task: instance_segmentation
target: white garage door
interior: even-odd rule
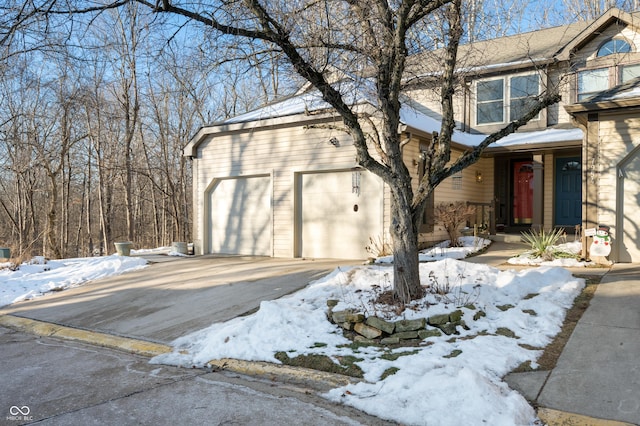
[[[636,155],[622,168],[622,178],[618,182],[623,185],[623,199],[621,212],[618,213],[622,215],[622,230],[617,234],[618,240],[612,244],[619,244],[619,262],[640,262],[640,233],[638,225],[638,212],[640,212],[640,155]]]
[[[220,179],[210,192],[209,251],[213,253],[271,256],[271,178],[267,176]]]
[[[370,256],[365,248],[369,243],[369,237],[382,235],[382,210],[383,188],[381,179],[366,171],[341,171],[326,173],[312,173],[299,175],[300,219],[301,229],[299,242],[300,246],[299,254],[304,257],[358,259]]]

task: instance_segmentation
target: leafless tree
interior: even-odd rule
[[[366,3],[347,0],[328,0],[281,2],[265,2],[258,0],[214,0],[192,3],[170,0],[157,1],[135,0],[137,4],[145,6],[167,25],[199,26],[201,33],[226,48],[240,52],[271,52],[278,57],[286,59],[286,66],[313,85],[342,118],[344,129],[353,139],[359,164],[382,178],[390,187],[392,220],[390,231],[393,240],[395,291],[401,301],[405,302],[422,296],[418,265],[418,226],[427,198],[444,179],[474,163],[487,146],[523,125],[545,107],[560,100],[556,92],[545,93],[523,118],[510,124],[502,130],[487,137],[483,143],[456,159],[451,159],[451,141],[455,122],[453,114],[453,96],[457,82],[456,69],[458,46],[463,36],[464,16],[461,0],[401,0],[391,3],[380,1]],[[401,100],[405,87],[406,70],[410,47],[438,48],[442,65],[438,76],[427,83],[438,86],[442,108],[442,128],[427,152],[426,173],[415,193],[412,188],[410,174],[403,160],[399,133]],[[107,9],[135,9],[132,2],[123,0],[104,5],[70,0],[67,6],[51,4],[46,13],[92,13]],[[376,113],[364,115],[353,103],[353,90],[367,91],[374,100]],[[137,120],[137,97],[123,98],[124,90],[120,99],[133,120]],[[334,85],[336,72],[340,71],[350,84]],[[130,90],[134,81],[130,61],[127,76]],[[136,35],[131,31],[125,31],[127,38]]]

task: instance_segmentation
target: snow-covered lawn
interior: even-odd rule
[[[0,263],[0,306],[6,305],[20,301],[32,299],[54,291],[60,291],[72,287],[79,286],[89,281],[145,267],[147,263],[145,259],[113,255],[104,257],[79,258],[47,261],[43,258],[39,257],[34,258],[31,262],[20,265],[18,270],[12,271],[9,263]]]
[[[210,360],[228,358],[279,363],[275,352],[284,351],[291,357],[304,354],[325,354],[337,361],[349,355],[361,360],[356,363],[364,372],[364,382],[331,390],[325,396],[333,401],[350,405],[374,415],[405,424],[452,425],[528,425],[537,422],[534,410],[520,394],[510,389],[502,377],[527,360],[534,366],[543,349],[560,330],[566,311],[585,284],[563,268],[540,267],[519,271],[503,271],[487,266],[451,259],[420,264],[423,286],[450,285],[447,295],[429,294],[397,316],[383,305],[374,302],[381,292],[392,287],[392,268],[386,265],[360,266],[336,271],[292,295],[273,301],[262,302],[259,311],[253,315],[217,324],[174,341],[174,352],[156,357],[151,362],[188,366],[205,366]],[[374,346],[357,346],[344,336],[341,328],[327,321],[327,302],[330,298],[340,301],[332,310],[355,309],[368,315],[382,316],[389,320],[424,318],[461,309],[468,330],[458,327],[458,335],[427,338],[415,347],[390,349]],[[396,372],[382,379],[383,372]]]

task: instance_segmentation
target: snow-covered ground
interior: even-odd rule
[[[428,249],[422,250],[419,254],[419,262],[427,262],[445,259],[463,259],[470,255],[479,251],[490,245],[491,241],[483,238],[469,236],[467,237],[460,237],[459,242],[463,245],[460,247],[450,247],[450,241],[448,240],[439,243]],[[383,264],[388,263],[393,263],[393,256],[384,256],[376,259],[375,263],[379,263]]]
[[[325,395],[328,399],[353,406],[374,415],[404,424],[453,425],[528,425],[537,423],[535,412],[525,399],[502,380],[507,373],[527,360],[534,366],[543,349],[560,330],[566,311],[585,284],[563,268],[542,267],[518,271],[503,271],[490,267],[447,258],[443,260],[420,264],[422,285],[450,285],[447,295],[429,294],[397,316],[386,306],[373,302],[381,292],[393,287],[392,267],[381,264],[338,270],[292,295],[273,301],[262,302],[259,311],[253,315],[217,324],[174,341],[174,352],[156,357],[151,362],[188,366],[204,366],[212,359],[231,358],[279,363],[274,354],[283,350],[291,357],[304,354],[325,354],[337,361],[346,355],[361,359],[357,364],[364,372],[364,382],[335,389]],[[330,298],[340,300],[334,311],[352,308],[369,315],[383,316],[389,320],[424,318],[461,309],[469,331],[458,327],[459,335],[426,338],[418,347],[387,349],[374,346],[354,347],[338,327],[327,320],[327,302]],[[382,374],[391,367],[399,370],[382,380]],[[388,354],[404,354],[396,359]],[[481,310],[486,316],[477,315]]]
[[[0,306],[6,305],[20,301],[32,299],[56,291],[61,291],[68,288],[79,286],[89,281],[145,267],[148,262],[141,258],[112,255],[104,257],[79,258],[47,261],[41,257],[37,257],[28,263],[20,265],[18,270],[12,271],[9,263],[0,263]]]
[[[540,257],[534,257],[528,251],[507,260],[509,264],[518,265],[549,266],[574,267],[581,267],[594,266],[593,262],[580,260],[574,257],[560,258],[559,257],[551,260],[546,260]],[[582,245],[580,241],[573,241],[552,246],[553,251],[565,253],[569,255],[578,255],[582,249]]]
[[[485,242],[465,240],[466,249],[442,246],[423,253],[420,257],[442,259],[420,264],[423,286],[450,287],[446,294],[429,294],[398,315],[386,306],[373,302],[381,292],[393,288],[393,274],[390,265],[379,264],[339,269],[294,294],[277,300],[262,302],[259,311],[252,315],[214,324],[207,328],[175,340],[174,352],[154,358],[151,362],[203,367],[210,360],[224,357],[279,362],[273,355],[280,350],[292,357],[303,354],[327,354],[336,360],[348,354],[362,360],[356,363],[364,372],[364,382],[335,389],[324,395],[330,400],[350,405],[379,417],[407,424],[454,425],[469,424],[508,425],[533,424],[537,422],[534,410],[519,393],[510,389],[502,378],[521,363],[528,361],[534,366],[543,349],[560,330],[566,310],[584,285],[584,280],[574,278],[566,269],[545,266],[517,271],[503,271],[484,265],[455,260],[482,248]],[[390,320],[424,318],[461,309],[468,330],[458,327],[459,335],[426,338],[416,347],[386,349],[374,346],[354,347],[338,327],[327,320],[327,299],[340,301],[333,311],[351,308]],[[18,271],[0,270],[0,306],[82,284],[90,280],[144,267],[147,262],[137,257],[108,256],[104,257],[41,262],[21,266]],[[382,380],[381,375],[391,368],[398,370]]]

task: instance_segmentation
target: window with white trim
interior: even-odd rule
[[[540,76],[536,73],[507,77],[503,77],[478,81],[476,85],[476,124],[480,125],[489,124],[497,124],[515,120],[525,114],[534,103],[536,98],[540,93]]]

